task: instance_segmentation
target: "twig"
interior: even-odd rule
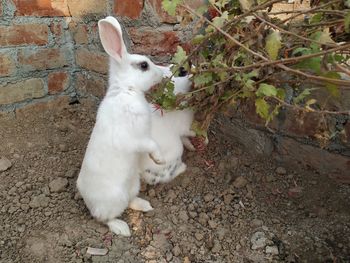
[[[302,11],[298,13],[293,16],[287,18],[281,21],[278,25],[285,24],[287,21],[292,20],[297,17],[304,14],[309,13],[316,10],[322,9],[328,6],[341,1],[342,0],[335,0],[330,2],[329,2],[325,4],[318,6],[315,7],[307,10]]]
[[[325,22],[316,23],[307,25],[295,25],[295,27],[304,27],[308,28],[312,27],[325,26],[331,26],[339,23],[343,23],[344,21],[344,19],[341,19],[337,20]]]
[[[338,46],[334,48],[330,49],[320,52],[301,56],[284,59],[279,60],[256,63],[248,66],[238,67],[232,66],[234,67],[218,69],[214,70],[203,70],[202,72],[210,71],[212,72],[216,72],[244,70],[261,67],[269,66],[277,64],[288,64],[297,62],[310,58],[321,56],[338,51],[343,50],[350,48],[350,44],[346,44],[344,45]]]
[[[337,46],[336,44],[326,43],[322,43],[318,41],[304,37],[290,31],[288,31],[278,26],[277,26],[270,22],[266,20],[254,13],[253,15],[258,19],[263,22],[276,29],[286,34],[291,35],[295,37],[309,42],[313,42],[318,44],[332,46]]]
[[[345,89],[350,89],[350,81],[344,80],[333,79],[324,77],[311,75],[301,71],[290,68],[282,64],[275,65],[283,69],[288,72],[291,72],[295,74],[301,75],[311,80],[311,79],[314,80],[321,82],[325,82],[337,84],[343,86],[340,88]]]
[[[297,10],[281,11],[272,12],[269,12],[268,15],[272,15],[287,14],[297,13],[304,12],[313,13],[317,12],[324,13],[334,14],[344,16],[346,15],[346,13],[345,11],[335,10],[329,10],[325,9],[315,10],[310,9],[306,10],[300,10],[301,9]]]
[[[297,109],[304,112],[310,112],[320,114],[340,115],[350,115],[350,110],[346,111],[337,111],[319,110],[314,110],[314,109],[311,111],[308,109],[301,107],[300,106],[291,104],[284,101],[277,97],[268,97],[277,101],[283,105],[283,106]]]

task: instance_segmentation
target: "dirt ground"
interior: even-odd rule
[[[87,102],[61,107],[53,107],[49,111],[27,109],[16,115],[5,115],[0,118],[0,158],[4,171],[0,172],[0,262],[155,262],[199,262],[344,262],[350,262],[350,186],[338,184],[326,177],[305,170],[301,173],[286,169],[266,160],[257,160],[245,153],[244,149],[233,141],[226,141],[214,126],[210,133],[210,144],[206,151],[186,153],[184,159],[189,167],[187,172],[168,184],[142,187],[141,195],[152,203],[154,211],[146,213],[127,210],[122,216],[132,228],[132,236],[128,238],[112,235],[106,227],[94,221],[76,191],[75,182],[95,117],[95,105]],[[87,247],[109,249],[105,256],[97,256],[87,253]],[[6,157],[11,163],[11,167],[6,169],[10,164],[2,157]]]

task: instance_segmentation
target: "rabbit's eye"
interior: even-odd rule
[[[140,63],[139,64],[139,68],[143,71],[147,71],[149,67],[149,64],[145,61]]]

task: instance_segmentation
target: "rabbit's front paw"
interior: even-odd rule
[[[149,156],[154,162],[155,163],[159,165],[161,165],[165,164],[165,161],[163,157],[162,157],[157,153],[150,153]]]

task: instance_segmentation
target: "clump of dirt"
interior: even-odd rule
[[[92,102],[85,101],[79,104],[37,109],[33,107],[20,111],[17,115],[3,114],[0,119],[0,181],[0,262],[161,262],[350,262],[350,186],[338,184],[328,178],[306,170],[300,173],[277,166],[268,160],[257,160],[246,154],[241,146],[232,141],[226,141],[214,127],[210,134],[210,143],[206,151],[186,153],[184,159],[188,166],[187,172],[168,184],[153,186],[143,185],[141,195],[152,203],[155,210],[147,213],[128,210],[122,215],[132,228],[132,237],[128,238],[112,235],[105,226],[94,221],[76,191],[75,184],[78,172],[95,119],[96,107]],[[93,256],[87,253],[87,247],[109,249],[105,256]]]

